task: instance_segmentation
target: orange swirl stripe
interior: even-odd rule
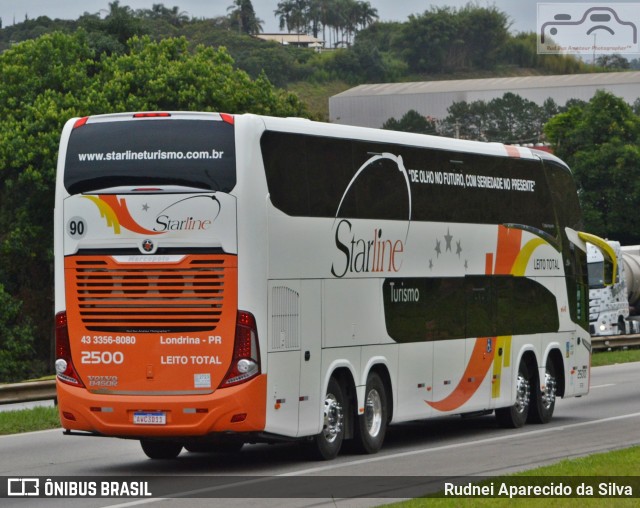
[[[509,346],[504,342],[510,342],[509,338],[484,337],[477,338],[467,366],[458,384],[451,394],[439,401],[424,401],[438,411],[451,411],[457,409],[469,400],[477,390],[485,378],[494,360],[495,352],[498,347]],[[487,274],[510,274],[517,262],[522,238],[522,231],[499,226],[495,270],[493,266],[493,253],[486,253],[485,270]],[[501,369],[501,364],[498,360],[498,365],[494,365],[494,376],[497,376],[498,381],[492,390],[492,396],[496,398],[499,394],[499,377]],[[493,342],[488,349],[488,341]],[[497,383],[498,389],[494,389]],[[506,359],[506,354],[502,357]]]

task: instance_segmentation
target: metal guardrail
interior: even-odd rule
[[[600,336],[592,336],[591,338],[593,350],[603,350],[611,348],[630,347],[635,347],[640,346],[640,334],[634,334],[630,335],[622,335]]]
[[[0,405],[45,400],[51,400],[56,398],[55,380],[40,381],[0,385]],[[632,335],[591,336],[592,349],[597,351],[611,348],[630,347],[635,347],[640,346],[640,334],[634,334]]]
[[[10,404],[35,401],[56,399],[56,395],[55,380],[47,380],[45,381],[39,381],[0,385],[0,404]]]

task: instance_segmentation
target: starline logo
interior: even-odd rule
[[[209,229],[213,221],[206,219],[197,219],[193,217],[188,217],[181,219],[173,219],[167,215],[161,215],[156,218],[156,225],[152,230],[156,232],[181,231],[204,231]]]
[[[385,238],[381,228],[374,228],[369,238],[357,238],[352,231],[352,223],[344,218],[338,224],[335,231],[335,244],[339,251],[343,253],[345,259],[338,263],[333,263],[331,269],[332,275],[338,278],[344,277],[348,273],[397,273],[402,265],[402,255],[404,251],[404,244],[403,240]]]
[[[334,277],[341,278],[347,274],[370,273],[397,273],[402,265],[402,257],[408,237],[412,213],[410,180],[408,172],[404,166],[402,157],[386,152],[374,154],[369,153],[370,157],[360,166],[347,186],[338,205],[334,221],[338,221],[343,203],[359,178],[377,163],[387,160],[392,162],[396,170],[400,173],[406,189],[408,205],[405,240],[386,238],[381,227],[374,227],[370,234],[359,238],[353,232],[352,223],[346,219],[341,219],[335,227],[335,244],[337,248],[344,256],[344,261],[339,263],[332,263],[331,272]]]

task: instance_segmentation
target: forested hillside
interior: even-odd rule
[[[509,32],[509,21],[506,15],[494,7],[480,7],[471,3],[462,9],[434,8],[408,18],[406,22],[377,22],[377,12],[369,3],[350,0],[304,0],[295,2],[279,2],[275,15],[284,31],[309,33],[325,41],[325,51],[318,52],[259,40],[239,28],[240,7],[225,16],[209,19],[190,19],[178,6],[169,8],[157,3],[152,9],[134,10],[116,1],[108,4],[103,12],[86,14],[75,20],[52,20],[43,16],[0,29],[0,51],[8,49],[13,44],[56,31],[71,33],[80,30],[86,31],[88,46],[98,54],[122,54],[128,51],[126,41],[133,36],[147,35],[153,40],[184,36],[191,45],[225,46],[237,65],[255,78],[263,71],[272,83],[280,87],[299,80],[322,82],[338,79],[352,84],[420,79],[426,75],[437,78],[454,73],[466,73],[494,71],[512,72],[567,73],[586,70],[584,64],[575,58],[536,54],[535,34],[513,34]],[[251,32],[259,33],[260,24],[254,18]],[[239,4],[243,5],[249,0],[237,0],[230,7]],[[333,13],[333,17],[319,13]]]

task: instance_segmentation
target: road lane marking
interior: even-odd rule
[[[481,445],[520,438],[524,436],[539,435],[557,431],[565,431],[581,427],[640,417],[640,412],[630,414],[615,416],[602,419],[557,426],[550,426],[543,429],[513,433],[506,435],[497,436],[467,442],[457,443],[383,455],[378,455],[366,458],[338,463],[332,461],[329,465],[302,469],[296,471],[255,479],[232,483],[226,485],[174,493],[169,497],[147,499],[112,505],[104,508],[126,508],[175,498],[179,498],[197,494],[210,493],[224,489],[243,486],[268,481],[272,478],[279,477],[299,476],[335,470],[339,468],[369,464],[383,461],[461,448],[468,446]]]

